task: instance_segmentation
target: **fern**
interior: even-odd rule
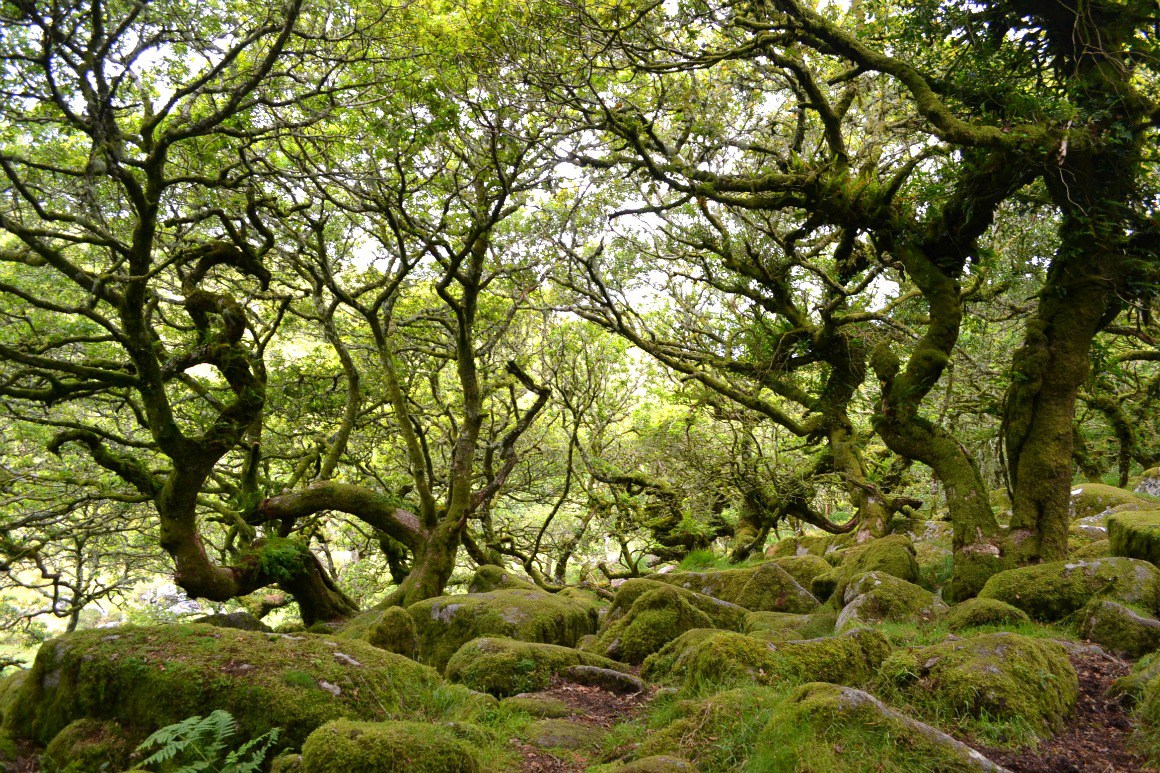
[[[159,769],[176,773],[257,773],[279,735],[279,729],[275,728],[259,737],[249,740],[237,749],[227,753],[231,740],[238,730],[234,717],[224,710],[216,710],[206,717],[194,716],[160,729],[148,737],[136,750],[142,754],[157,749],[140,763],[140,767],[161,766]]]

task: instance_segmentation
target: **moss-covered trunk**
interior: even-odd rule
[[[399,587],[388,598],[382,606],[407,606],[426,599],[442,595],[454,569],[459,547],[462,540],[462,527],[458,521],[444,518],[431,532],[428,538],[416,549],[411,571]]]

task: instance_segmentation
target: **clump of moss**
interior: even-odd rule
[[[1106,539],[1100,539],[1094,541],[1088,542],[1078,546],[1073,550],[1069,551],[1069,556],[1072,561],[1085,561],[1112,556],[1110,540]]]
[[[1111,554],[1144,560],[1156,565],[1160,565],[1160,509],[1147,511],[1118,513],[1107,518],[1108,536]]]
[[[417,630],[414,620],[406,610],[399,607],[391,607],[384,610],[368,631],[367,640],[372,646],[413,659],[417,657],[419,644]]]
[[[599,615],[594,607],[581,601],[536,590],[508,589],[483,593],[437,597],[416,603],[406,609],[416,624],[419,643],[419,660],[441,670],[453,654],[464,644],[473,639],[485,636],[498,636],[527,641],[556,644],[572,648],[582,636],[595,632]]]
[[[863,625],[881,622],[924,621],[934,620],[947,610],[945,603],[933,594],[917,585],[886,573],[874,571],[851,578],[842,595],[844,605],[836,620],[836,630],[840,631]]]
[[[841,563],[830,573],[817,576],[810,588],[818,598],[827,599],[833,597],[841,600],[847,585],[856,578],[867,572],[875,572],[896,577],[910,583],[917,583],[920,573],[914,546],[909,537],[903,534],[895,534],[850,547],[841,553]]]
[[[680,684],[685,691],[691,693],[744,683],[767,685],[822,680],[846,684],[865,684],[873,678],[879,666],[892,650],[888,642],[878,631],[860,629],[837,637],[773,643],[730,632],[716,631],[690,631],[645,661],[642,676],[655,681]]]
[[[1129,491],[1108,485],[1086,483],[1073,488],[1071,498],[1071,518],[1075,520],[1091,516],[1134,509],[1148,509],[1154,506],[1151,502]]]
[[[618,588],[615,600],[608,610],[604,620],[605,628],[627,615],[639,597],[650,591],[660,588],[673,588],[688,603],[708,616],[712,622],[712,627],[740,631],[743,627],[748,610],[735,604],[672,584],[653,579],[638,578],[626,581]]]
[[[253,557],[263,573],[280,581],[290,581],[302,574],[311,555],[308,546],[299,539],[290,538],[270,537],[260,543]]]
[[[806,589],[810,588],[814,578],[829,571],[833,568],[829,563],[819,556],[807,553],[799,556],[788,556],[775,559],[773,562],[790,574],[799,585]]]
[[[597,649],[609,657],[628,663],[637,664],[683,633],[692,629],[713,627],[713,623],[708,615],[691,605],[678,589],[661,585],[648,591],[636,599],[627,615],[608,626],[601,634]]]
[[[696,773],[696,767],[689,761],[666,754],[652,755],[630,762],[598,766],[590,769],[593,773]]]
[[[326,724],[311,733],[302,747],[302,768],[305,773],[347,773],[351,771],[375,771],[379,773],[477,773],[481,768],[478,757],[469,744],[461,740],[448,728],[427,723],[398,721],[375,723],[338,720]]]
[[[971,628],[990,625],[1012,625],[1031,621],[1029,616],[1021,610],[1011,605],[994,599],[974,598],[961,602],[950,609],[942,619],[949,631],[957,632]]]
[[[539,590],[537,586],[530,581],[518,577],[499,566],[486,564],[478,567],[475,574],[468,587],[468,593],[481,593],[504,589]]]
[[[20,669],[0,677],[0,727],[4,724],[5,715],[15,703],[21,687],[30,674],[30,670]]]
[[[777,706],[756,741],[754,754],[749,761],[749,769],[789,771],[829,771],[870,770],[906,773],[917,770],[943,771],[948,773],[1000,769],[974,750],[940,731],[892,709],[868,693],[853,688],[825,683],[809,683],[801,686]]]
[[[47,773],[67,772],[72,773],[85,773],[89,771],[118,770],[128,767],[131,756],[138,743],[144,738],[144,734],[127,730],[112,722],[90,719],[80,719],[72,722],[61,730],[48,745],[40,760],[41,767]]]
[[[1063,647],[1055,642],[1008,633],[993,633],[897,653],[882,663],[878,682],[882,695],[930,719],[958,722],[968,729],[978,730],[980,720],[986,720],[986,732],[1003,735],[1008,740],[1019,737],[1021,728],[1029,728],[1036,736],[1045,737],[1062,728],[1064,718],[1074,706],[1078,692],[1078,679]],[[1033,743],[1034,735],[1022,739]]]
[[[506,710],[523,712],[538,718],[561,718],[569,716],[573,713],[570,707],[564,702],[557,699],[537,697],[530,695],[514,695],[501,701],[500,706]]]
[[[1160,648],[1160,621],[1150,616],[1139,614],[1127,606],[1105,599],[1092,599],[1076,616],[1079,636],[1097,643],[1109,650],[1131,658],[1138,658]]]
[[[385,719],[394,711],[406,711],[442,683],[436,671],[358,641],[343,641],[307,634],[293,636],[257,633],[195,625],[168,625],[153,627],[88,630],[68,634],[44,643],[5,723],[14,735],[46,743],[72,721],[83,718],[108,719],[146,732],[221,708],[237,718],[240,734],[255,738],[274,727],[284,727],[284,741],[299,744],[311,730],[327,721],[342,717]]]
[[[812,555],[827,558],[842,547],[854,540],[854,533],[841,535],[815,535],[786,537],[773,545],[767,550],[767,556],[774,558],[779,558],[791,556]]]
[[[677,572],[653,575],[657,579],[708,596],[740,606],[752,611],[777,611],[799,613],[810,612],[818,607],[819,602],[784,569],[775,562],[767,562],[754,567],[717,571],[695,572]]]
[[[1090,561],[1046,563],[1007,570],[992,576],[979,593],[979,597],[999,600],[1024,610],[1033,618],[1045,621],[1057,621],[1077,611],[1098,595],[1129,604],[1137,604],[1155,612],[1160,606],[1160,571],[1150,563],[1128,558],[1115,557]]]
[[[524,737],[527,742],[540,748],[550,749],[555,748],[571,750],[592,749],[599,747],[607,732],[601,728],[567,719],[542,719],[530,724],[525,731]]]
[[[479,638],[467,643],[456,652],[448,662],[445,672],[447,678],[473,689],[500,697],[541,690],[548,686],[552,676],[568,666],[587,665],[613,669],[621,668],[618,663],[603,657],[556,645],[523,642],[504,638]]]

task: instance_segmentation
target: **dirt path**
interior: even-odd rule
[[[627,721],[638,715],[650,699],[656,688],[650,688],[642,693],[623,695],[596,687],[577,685],[555,677],[547,690],[531,694],[538,698],[563,701],[572,711],[571,721],[608,730],[615,724]],[[560,752],[560,756],[513,738],[512,742],[523,758],[522,773],[580,773],[600,760],[585,752]]]
[[[1130,672],[1131,664],[1101,652],[1084,651],[1071,654],[1070,658],[1079,678],[1079,695],[1075,711],[1068,719],[1065,730],[1037,747],[1016,752],[977,747],[988,758],[1016,773],[1098,773],[1154,771],[1145,758],[1135,753],[1131,747],[1132,722],[1129,710],[1117,700],[1106,698],[1107,689],[1115,679]]]

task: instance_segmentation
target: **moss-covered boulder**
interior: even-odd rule
[[[510,589],[471,594],[436,597],[419,602],[407,608],[416,625],[419,643],[419,661],[442,670],[453,654],[468,641],[485,636],[496,636],[573,647],[582,636],[595,632],[599,616],[593,606],[577,600],[536,590]]]
[[[872,679],[878,667],[891,652],[890,644],[880,632],[869,629],[859,629],[840,636],[779,643],[773,643],[730,632],[701,630],[688,632],[645,661],[642,674],[646,679],[697,689],[701,687],[745,683],[765,685],[821,680],[861,686]]]
[[[210,625],[218,627],[269,633],[273,630],[256,617],[248,612],[244,611],[237,611],[230,613],[213,614],[194,619],[190,622]]]
[[[921,716],[945,720],[964,719],[1025,723],[1042,737],[1062,728],[1064,718],[1074,706],[1078,692],[1077,676],[1063,647],[1053,642],[1009,633],[993,633],[896,653],[883,663],[880,672],[880,683],[886,696],[900,699]]]
[[[799,585],[806,589],[810,588],[812,582],[817,576],[829,572],[833,567],[821,557],[809,553],[799,556],[790,556],[774,559],[773,562],[790,574]]]
[[[811,535],[796,537],[788,537],[770,546],[766,551],[766,555],[771,558],[779,558],[792,556],[811,555],[824,557],[839,550],[843,546],[854,539],[853,533],[844,535]]]
[[[784,698],[784,691],[779,688],[749,686],[714,694],[699,700],[683,700],[671,704],[665,713],[672,718],[666,726],[650,729],[635,752],[638,760],[656,755],[675,755],[693,762],[699,770],[761,770],[743,765],[741,758],[770,714]]]
[[[1024,610],[1033,618],[1045,621],[1057,621],[1077,611],[1097,595],[1155,611],[1160,607],[1160,571],[1150,563],[1130,558],[1114,557],[1089,561],[1067,562],[1052,562],[1003,571],[991,577],[980,592],[979,597],[999,600]]]
[[[1155,565],[1160,565],[1160,510],[1153,509],[1144,511],[1119,513],[1107,517],[1108,537],[1112,555],[1129,557],[1147,561]]]
[[[477,570],[468,587],[468,593],[483,593],[498,590],[512,589],[525,590],[540,590],[535,584],[528,579],[518,577],[501,567],[494,565],[481,565]]]
[[[776,611],[796,613],[810,612],[819,606],[818,600],[795,580],[793,576],[776,562],[766,562],[755,567],[705,572],[678,572],[652,575],[655,579],[743,607],[751,611]]]
[[[1132,658],[1138,658],[1160,648],[1160,621],[1148,615],[1143,615],[1122,604],[1105,599],[1093,599],[1076,615],[1079,635],[1099,644],[1108,650]]]
[[[753,757],[749,760],[748,769],[776,771],[825,771],[868,770],[907,773],[914,771],[938,771],[945,773],[980,771],[1000,773],[1003,769],[969,747],[938,730],[889,707],[869,693],[849,687],[826,683],[809,683],[798,688],[776,708],[758,739]]]
[[[537,718],[560,718],[567,717],[573,714],[573,710],[562,700],[527,694],[522,694],[504,698],[499,705],[506,710],[523,712]]]
[[[116,723],[92,719],[80,719],[72,722],[62,729],[47,746],[40,760],[41,769],[46,773],[100,773],[111,770],[122,770],[129,767],[130,758],[136,747],[145,736],[139,732],[127,731]]]
[[[638,598],[649,591],[659,588],[674,588],[691,605],[708,616],[712,622],[712,627],[740,631],[743,627],[749,610],[727,601],[653,579],[637,578],[626,581],[617,589],[616,598],[608,610],[604,620],[604,627],[610,626],[628,614]]]
[[[367,631],[367,642],[378,648],[413,659],[417,658],[419,645],[417,629],[414,620],[407,611],[399,607],[391,607],[384,610]]]
[[[369,773],[477,773],[481,768],[477,755],[469,743],[459,739],[451,729],[440,725],[402,721],[376,723],[339,720],[324,725],[310,734],[302,748],[302,773],[349,773],[354,770]]]
[[[909,537],[899,534],[872,540],[843,550],[841,563],[829,573],[817,576],[811,584],[811,589],[818,598],[825,599],[835,597],[841,600],[849,583],[866,572],[874,572],[895,577],[910,583],[916,583],[920,575],[915,548]]]
[[[1090,541],[1084,541],[1069,550],[1069,559],[1072,561],[1088,561],[1112,556],[1110,542],[1107,538]]]
[[[293,745],[301,742],[313,729],[330,720],[344,717],[376,719],[404,709],[442,683],[437,673],[410,660],[357,641],[340,641],[327,636],[266,634],[194,625],[86,630],[68,634],[44,643],[4,723],[17,735],[45,744],[71,722],[84,718],[106,719],[146,732],[221,708],[235,716],[242,737],[254,737],[274,727],[283,727],[283,739]]]
[[[943,616],[942,620],[950,631],[957,632],[976,627],[996,625],[1014,625],[1031,621],[1029,617],[1024,611],[1004,602],[993,599],[972,598],[955,605]]]
[[[1145,471],[1140,478],[1133,490],[1134,493],[1155,497],[1160,497],[1160,467],[1153,467]]]
[[[18,669],[0,677],[0,727],[4,726],[4,720],[7,712],[15,703],[21,687],[31,672],[25,669]]]
[[[597,651],[617,660],[632,664],[638,664],[665,645],[685,632],[693,629],[713,627],[713,621],[709,616],[689,603],[688,599],[676,588],[661,585],[648,591],[636,599],[627,614],[604,629],[598,642]]]
[[[615,669],[621,667],[618,663],[603,657],[562,646],[519,641],[506,638],[486,637],[473,640],[464,645],[448,661],[445,672],[447,678],[475,690],[501,697],[540,690],[547,687],[553,675],[569,666],[584,665]]]
[[[694,764],[681,758],[666,754],[648,756],[631,762],[610,764],[592,769],[592,773],[696,773],[697,769]]]
[[[1087,483],[1072,488],[1070,507],[1072,520],[1130,510],[1141,509],[1149,509],[1155,507],[1153,503],[1129,491],[1108,485]]]
[[[858,626],[883,622],[917,622],[934,620],[946,611],[947,605],[938,597],[917,585],[889,574],[875,571],[862,574],[852,579],[846,586],[843,593],[844,604],[836,620],[836,630],[840,632]]]
[[[524,739],[531,745],[546,749],[563,749],[570,750],[597,749],[608,732],[600,727],[568,719],[544,719],[532,723],[524,731]]]

